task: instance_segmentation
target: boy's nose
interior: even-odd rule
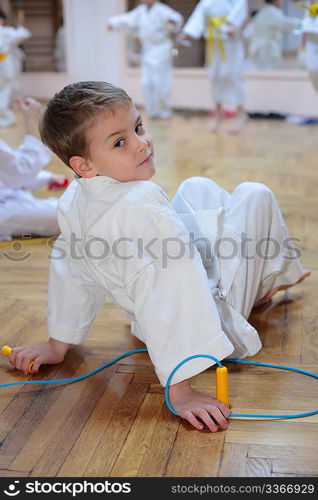
[[[147,139],[145,138],[138,137],[137,142],[137,151],[140,152],[141,152],[148,148],[149,143]]]

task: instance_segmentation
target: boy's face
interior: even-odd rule
[[[141,117],[134,106],[119,105],[110,111],[106,111],[88,131],[89,159],[85,160],[80,157],[72,157],[70,163],[73,169],[82,177],[90,178],[98,175],[110,177],[122,182],[141,180],[148,180],[154,175],[155,169],[153,155],[154,152],[152,139],[143,126]],[[82,164],[78,159],[81,158]]]

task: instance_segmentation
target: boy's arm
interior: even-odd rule
[[[51,261],[49,274],[48,297],[47,320],[49,337],[58,341],[70,344],[80,344],[85,338],[88,333],[95,318],[107,298],[105,290],[92,281],[88,274],[83,272],[84,267],[82,254],[77,246],[78,242],[82,243],[82,240],[73,234],[73,238],[67,241],[61,236],[57,239],[50,257]],[[61,220],[59,217],[59,223],[61,226]]]
[[[1,166],[0,177],[3,187],[11,189],[25,187],[35,178],[40,170],[48,164],[51,158],[51,153],[43,144],[39,139],[31,135],[26,135],[22,143],[18,149],[14,150],[4,142],[0,140],[0,160]]]
[[[38,124],[42,109],[41,103],[32,98],[28,97],[24,99],[19,98],[17,102],[22,112],[25,123],[25,137],[18,149],[14,150],[7,144],[3,141],[0,141],[0,162],[1,166],[0,175],[0,179],[4,188],[14,189],[15,188],[27,187],[37,175],[40,170],[48,164],[51,158],[51,152],[38,138]]]
[[[183,28],[182,35],[186,35],[188,39],[191,38],[198,39],[205,34],[206,26],[206,18],[204,6],[204,2],[201,0],[196,6],[190,17]]]
[[[30,31],[23,26],[19,26],[16,28],[7,28],[7,32],[9,36],[10,45],[11,47],[15,47],[21,44],[27,40],[32,36]]]
[[[283,11],[279,10],[275,13],[275,19],[273,19],[273,25],[277,28],[283,31],[292,31],[296,29],[301,23],[301,19],[296,18],[285,15]]]
[[[136,8],[130,11],[120,15],[114,16],[108,20],[108,28],[110,31],[113,30],[118,30],[127,28],[132,29],[133,29],[137,28],[140,9],[141,8],[137,7]]]
[[[173,34],[177,34],[179,32],[182,27],[184,20],[184,18],[182,14],[167,6],[165,6],[166,8],[166,17],[168,25],[167,26],[168,31]]]
[[[78,344],[82,342],[87,334],[99,310],[106,300],[105,292],[96,286],[92,286],[87,277],[75,277],[72,271],[72,260],[76,266],[81,258],[72,242],[67,243],[60,237],[56,242],[52,252],[49,278],[47,318],[49,339],[42,345],[28,345],[14,348],[9,360],[12,365],[27,375],[30,363],[34,361],[32,368],[36,373],[42,364],[54,364],[62,362],[70,344]]]
[[[249,14],[248,9],[248,4],[247,0],[236,0],[234,3],[233,7],[227,17],[227,23],[228,23],[233,26],[238,30],[242,28],[244,24],[248,19]]]

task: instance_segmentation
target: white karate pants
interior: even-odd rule
[[[243,107],[244,101],[244,79],[243,75],[244,63],[244,49],[243,42],[239,39],[223,41],[226,57],[222,61],[219,50],[216,45],[214,48],[213,57],[211,64],[208,69],[208,73],[211,83],[212,97],[215,105],[221,105],[223,109],[235,110],[239,107]]]
[[[155,61],[143,60],[141,68],[141,81],[144,97],[144,103],[146,111],[149,117],[170,118],[171,114],[171,105],[170,101],[172,82],[172,63],[170,60],[162,61]]]
[[[221,207],[225,209],[224,225],[242,237],[242,245],[240,249],[234,248],[242,253],[242,257],[226,300],[232,307],[247,319],[256,301],[264,297],[269,290],[275,287],[296,283],[303,274],[304,270],[300,263],[300,250],[294,247],[289,236],[280,210],[274,195],[268,187],[261,183],[245,182],[237,186],[232,195],[208,178],[194,177],[183,182],[178,190],[178,194],[183,197],[194,210],[202,210],[217,209]],[[224,265],[222,265],[222,273],[226,272],[229,253],[224,253]],[[222,260],[222,245],[219,257]],[[222,274],[219,280],[222,288]]]

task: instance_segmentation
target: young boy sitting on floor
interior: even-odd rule
[[[279,208],[272,192],[263,184],[247,182],[239,185],[231,195],[209,179],[196,177],[183,181],[171,203],[161,188],[150,180],[155,172],[153,141],[143,125],[141,116],[125,91],[108,83],[91,81],[69,85],[51,99],[43,116],[40,129],[43,142],[78,175],[59,200],[58,217],[61,233],[53,250],[49,281],[48,318],[49,340],[43,344],[14,348],[9,359],[12,365],[27,374],[30,361],[36,373],[42,364],[61,363],[70,345],[82,342],[98,312],[107,299],[112,299],[130,320],[132,333],[145,343],[160,383],[165,386],[169,375],[175,366],[187,357],[197,353],[212,355],[221,360],[231,355],[242,358],[253,355],[262,347],[258,333],[247,321],[252,308],[270,299],[279,289],[288,287],[304,279],[310,273],[302,268],[296,250],[291,243]],[[193,391],[189,379],[215,363],[211,359],[197,358],[183,365],[176,374],[169,389],[170,403],[178,414],[198,429],[208,428],[212,432],[227,428],[229,413],[227,406],[211,396]],[[274,252],[270,245],[274,240],[279,251]]]

